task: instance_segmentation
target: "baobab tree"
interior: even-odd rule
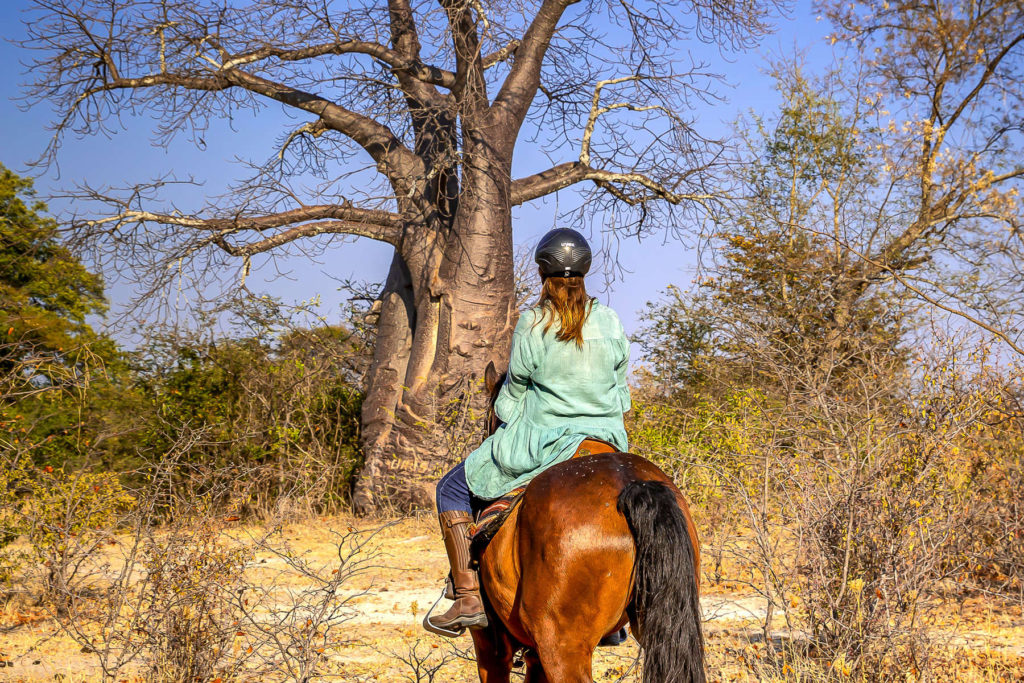
[[[83,187],[82,192],[110,208],[74,223],[74,235],[158,290],[181,268],[248,271],[255,256],[300,245],[326,246],[332,236],[360,236],[393,245],[394,257],[379,295],[376,342],[362,416],[363,469],[354,500],[358,510],[426,504],[423,482],[451,458],[440,437],[453,406],[474,405],[477,377],[489,361],[504,364],[515,319],[511,208],[580,184],[590,213],[615,207],[617,229],[636,234],[660,225],[678,226],[712,200],[704,186],[719,149],[688,120],[693,98],[707,98],[713,78],[706,66],[683,59],[695,39],[738,48],[765,32],[768,3],[746,0],[580,2],[576,0],[439,0],[438,4],[406,1],[255,0],[246,4],[204,0],[35,0],[25,45],[36,50],[29,96],[49,102],[57,110],[51,158],[64,136],[96,134],[132,113],[158,117],[157,140],[166,145],[181,131],[200,141],[210,121],[278,105],[297,119],[226,197],[199,211],[171,209],[161,200],[161,182],[115,190]],[[526,143],[559,162],[526,177],[512,178],[513,155]],[[322,179],[314,191],[297,189],[298,176]],[[519,141],[527,119],[534,135]]]

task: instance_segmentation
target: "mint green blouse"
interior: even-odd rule
[[[541,316],[539,308],[522,313],[513,335],[509,371],[495,403],[495,411],[504,424],[466,458],[465,472],[469,489],[480,498],[495,499],[526,483],[546,468],[570,458],[584,439],[590,436],[608,441],[624,452],[628,447],[623,416],[631,407],[631,398],[626,380],[629,355],[629,345],[619,318],[612,309],[595,301],[583,329],[584,345],[579,349],[575,343],[556,341],[557,321],[545,335],[545,321],[534,324]]]

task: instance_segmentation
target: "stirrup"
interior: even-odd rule
[[[422,624],[425,630],[440,636],[451,638],[455,638],[461,635],[465,632],[466,628],[461,628],[457,630],[452,630],[434,625],[430,620],[432,613],[444,598],[445,600],[446,589],[442,589],[441,595],[438,598],[427,612],[423,620]]]

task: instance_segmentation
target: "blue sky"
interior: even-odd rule
[[[183,134],[168,150],[152,144],[152,122],[147,118],[129,119],[125,129],[109,137],[66,138],[58,157],[59,166],[36,179],[36,187],[44,198],[85,180],[94,185],[124,185],[172,172],[179,175],[194,174],[204,185],[184,192],[179,199],[183,205],[202,205],[206,197],[218,194],[241,170],[231,162],[238,156],[264,156],[281,130],[281,118],[243,113],[230,123],[215,126],[206,137],[208,146],[198,151]],[[763,71],[769,56],[803,51],[813,58],[831,58],[823,40],[829,29],[825,21],[817,19],[808,1],[800,0],[785,17],[776,19],[777,32],[763,39],[759,47],[744,54],[722,55],[712,46],[694,45],[694,52],[710,60],[715,70],[725,75],[727,86],[720,89],[728,101],[696,111],[706,135],[723,135],[739,114],[749,111],[770,114],[776,103],[772,81]],[[248,282],[252,289],[291,301],[306,300],[317,293],[323,300],[323,313],[329,320],[341,300],[336,281],[347,279],[379,281],[386,275],[391,248],[365,239],[331,249],[314,263],[298,256],[255,268]],[[21,13],[30,4],[25,0],[4,0],[0,5],[0,61],[5,67],[0,85],[0,162],[20,173],[29,173],[28,163],[39,156],[49,139],[45,124],[53,116],[45,104],[23,112],[16,100],[22,93],[23,69],[19,64],[30,56],[10,41],[22,36]],[[629,333],[636,328],[636,313],[670,283],[687,288],[695,275],[692,245],[655,235],[639,243],[635,240],[621,242],[617,255],[622,269],[608,290],[594,293],[618,310]],[[530,244],[555,224],[556,202],[550,199],[517,209],[513,215],[516,244]],[[131,289],[108,272],[108,295],[115,309],[130,300]],[[515,159],[519,171],[540,169],[547,164],[526,154]],[[58,215],[70,207],[62,200],[51,200],[51,210]]]

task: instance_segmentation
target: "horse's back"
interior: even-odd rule
[[[604,497],[612,490],[617,496],[624,486],[633,481],[661,481],[675,488],[670,479],[663,471],[647,459],[631,453],[611,452],[576,458],[552,466],[533,479],[525,495],[531,495],[536,499],[549,498],[564,502],[567,496]]]

